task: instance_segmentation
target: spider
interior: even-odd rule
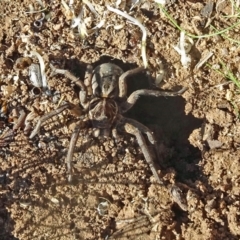
[[[147,162],[152,172],[158,183],[162,185],[163,183],[158,174],[156,164],[155,166],[153,155],[148,146],[144,137],[145,134],[150,143],[156,148],[156,142],[153,134],[147,127],[135,120],[123,116],[123,114],[133,107],[137,100],[142,96],[153,96],[157,97],[164,96],[177,96],[182,94],[187,88],[183,88],[176,92],[169,92],[157,90],[143,89],[135,91],[127,97],[127,86],[126,81],[129,76],[142,72],[145,70],[142,66],[125,72],[118,66],[112,63],[104,63],[94,68],[89,65],[85,74],[84,81],[78,79],[67,70],[57,69],[51,65],[54,74],[60,74],[64,75],[74,83],[80,87],[79,98],[85,118],[77,122],[76,126],[72,134],[66,160],[68,175],[68,181],[71,182],[72,178],[72,160],[75,146],[81,129],[88,128],[96,129],[95,137],[101,134],[108,136],[112,133],[112,136],[116,138],[118,130],[124,131],[136,137],[136,139]],[[67,103],[52,112],[46,114],[40,118],[36,126],[30,135],[31,140],[39,131],[41,126],[45,121],[67,109],[72,107],[71,103]],[[171,191],[173,196],[177,195],[177,199],[181,193],[175,184]]]

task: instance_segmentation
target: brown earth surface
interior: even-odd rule
[[[239,42],[239,14],[232,5],[235,1],[212,1],[214,7],[210,9],[211,1],[196,1],[192,0],[167,1],[166,10],[182,29],[195,36],[188,41],[191,48],[187,55],[192,60],[188,67],[182,66],[179,54],[173,47],[179,44],[180,31],[154,1],[104,1],[90,0],[83,3],[75,1],[72,7],[77,17],[83,8],[83,19],[89,34],[83,40],[76,29],[71,28],[71,21],[74,17],[72,12],[60,1],[12,1],[2,0],[0,10],[0,99],[0,239],[37,239],[41,240],[48,239],[141,239],[145,240],[158,239],[240,239],[240,169],[239,165],[240,127],[239,117],[240,97],[238,87],[227,78],[226,67],[238,78],[240,61]],[[117,64],[125,71],[143,65],[140,48],[142,35],[140,28],[129,21],[106,8],[105,3],[124,11],[143,23],[147,31],[147,42],[148,74],[142,73],[128,79],[128,95],[136,89],[151,88],[148,79],[162,89],[172,91],[178,90],[183,86],[188,88],[182,97],[141,97],[136,104],[126,115],[141,122],[152,130],[156,137],[159,158],[156,162],[160,169],[159,173],[163,179],[180,187],[189,207],[185,212],[174,202],[167,188],[157,184],[148,165],[143,156],[134,136],[120,132],[118,142],[112,137],[94,137],[91,131],[81,130],[73,158],[74,172],[74,181],[70,184],[67,180],[65,160],[72,132],[77,121],[80,117],[77,110],[73,111],[68,110],[48,120],[35,138],[29,140],[29,135],[40,117],[67,101],[79,107],[78,87],[72,85],[67,78],[59,75],[51,76],[50,64],[66,69],[82,80],[88,64],[96,66],[102,63],[111,62]],[[28,75],[29,62],[39,63],[35,56],[30,56],[30,51],[36,51],[43,57],[48,84],[52,94],[46,94],[43,89],[35,89]],[[214,53],[199,69],[196,66],[208,52]],[[211,34],[219,30],[225,29],[234,25],[234,28],[219,34]],[[92,29],[102,20],[106,20],[99,29]],[[96,12],[89,9],[93,6]]]

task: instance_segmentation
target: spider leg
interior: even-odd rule
[[[68,181],[71,182],[72,180],[72,160],[75,146],[78,139],[80,130],[84,128],[86,128],[90,126],[91,122],[90,120],[85,120],[87,121],[81,121],[77,122],[71,137],[70,143],[66,159],[67,168],[69,176],[68,177]]]
[[[54,116],[57,115],[67,109],[71,108],[72,105],[69,103],[67,103],[63,105],[57,109],[50,112],[46,114],[39,119],[37,124],[29,137],[31,139],[37,134],[38,134],[39,131],[42,124],[49,119]]]
[[[156,97],[165,96],[169,96],[171,97],[178,96],[185,92],[187,89],[188,88],[184,87],[180,90],[175,92],[170,92],[154,90],[144,89],[134,91],[120,107],[121,111],[121,113],[127,112],[136,102],[140,97],[141,96],[152,96]]]
[[[177,203],[182,210],[187,211],[188,209],[187,201],[186,200],[181,190],[177,185],[173,184],[170,188],[169,186],[169,192],[171,195],[173,199],[173,201]]]
[[[139,67],[134,69],[133,69],[126,72],[122,74],[119,78],[119,97],[122,98],[126,97],[127,91],[126,78],[130,76],[138,73],[143,71],[144,70],[146,69],[143,67]]]
[[[139,145],[148,164],[154,176],[159,184],[162,185],[166,186],[170,193],[174,202],[176,202],[182,210],[187,211],[188,208],[186,200],[180,188],[175,184],[168,184],[162,181],[159,176],[157,172],[157,168],[154,162],[153,156],[152,155],[150,151],[142,134],[143,131],[147,136],[149,141],[153,144],[154,144],[158,157],[158,152],[156,148],[156,142],[153,135],[149,129],[145,126],[138,122],[132,119],[124,118],[123,117],[120,121],[120,125],[121,123],[126,132],[130,134],[135,136]]]
[[[156,144],[156,142],[155,138],[153,134],[148,127],[147,127],[139,122],[135,120],[130,118],[124,118],[126,117],[123,118],[125,122],[126,121],[130,124],[134,126],[139,130],[141,131],[139,132],[142,132],[147,135],[147,137],[150,143],[154,145]]]
[[[123,127],[127,133],[128,133],[135,136],[139,145],[146,160],[154,176],[158,182],[158,183],[162,185],[164,184],[162,180],[160,178],[157,172],[157,168],[154,162],[154,160],[152,154],[147,145],[142,133],[143,132],[146,134],[150,142],[155,145],[155,141],[153,135],[148,128],[143,125],[140,123],[134,120],[126,118],[122,118],[121,121],[121,122],[123,125]]]
[[[84,109],[86,109],[88,107],[87,96],[88,95],[87,90],[88,89],[81,80],[76,77],[71,73],[68,70],[60,69],[55,68],[51,63],[50,66],[52,70],[52,75],[59,74],[63,75],[67,78],[71,80],[72,82],[73,83],[80,87],[79,98],[81,104]],[[85,78],[87,78],[88,80],[90,69],[91,68],[87,69]],[[86,82],[88,82],[87,80]]]
[[[159,152],[157,146],[157,141],[155,139],[153,132],[151,132],[151,130],[147,127],[139,122],[133,119],[127,118],[127,121],[131,124],[137,127],[140,131],[140,132],[144,133],[147,137],[150,143],[154,146],[158,161],[160,161]]]
[[[87,66],[84,79],[84,85],[86,86],[87,90],[87,92],[88,96],[92,96],[93,92],[92,91],[92,86],[91,82],[93,74],[93,69],[92,65],[87,65]]]

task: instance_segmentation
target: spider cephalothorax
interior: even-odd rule
[[[119,93],[118,80],[122,74],[123,70],[117,66],[113,64],[102,64],[94,69],[91,83],[92,87],[92,93],[95,98],[90,101],[89,108],[89,117],[92,122],[94,128],[108,129],[111,128],[114,123],[119,112],[118,105],[116,102]]]
[[[110,63],[106,63],[100,65],[94,69],[91,84],[92,82],[92,89],[93,93],[96,97],[109,98],[114,98],[118,97],[119,91],[118,83],[119,77],[123,74],[123,70],[121,68],[114,64]]]
[[[159,184],[164,184],[160,178],[155,165],[153,156],[146,143],[144,135],[145,135],[150,143],[155,146],[156,144],[153,133],[145,126],[135,120],[124,117],[122,114],[130,109],[136,102],[139,97],[143,95],[148,96],[153,96],[157,97],[164,96],[175,96],[180,95],[184,92],[186,88],[182,88],[179,92],[165,92],[157,90],[145,89],[136,90],[131,95],[127,97],[127,87],[126,80],[128,76],[144,71],[144,67],[141,67],[128,71],[124,73],[122,69],[116,65],[111,63],[105,63],[98,66],[93,70],[91,66],[88,66],[84,81],[78,79],[66,70],[56,69],[51,66],[55,74],[63,74],[80,87],[79,99],[82,107],[87,116],[84,120],[78,121],[72,135],[66,160],[69,176],[69,182],[72,178],[72,161],[75,145],[77,141],[80,130],[84,128],[93,128],[103,132],[115,132],[120,129],[125,131],[130,134],[135,136],[137,141],[152,172]],[[31,139],[38,133],[41,126],[46,120],[72,106],[70,104],[66,103],[56,110],[45,115],[39,119],[38,123],[30,136]],[[174,185],[171,189],[171,191],[173,198],[179,198],[178,188]],[[182,209],[186,210],[184,203],[179,203],[179,200],[176,200]]]

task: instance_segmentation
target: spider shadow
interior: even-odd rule
[[[188,138],[192,131],[197,128],[201,127],[202,120],[196,119],[192,116],[186,116],[184,112],[184,101],[182,97],[163,98],[142,97],[130,111],[126,115],[127,117],[134,118],[151,129],[154,133],[157,140],[158,152],[161,158],[156,161],[161,165],[161,168],[167,168],[171,167],[175,169],[177,173],[177,177],[182,181],[186,180],[190,178],[194,182],[196,179],[196,172],[199,173],[200,169],[196,166],[201,158],[201,153],[199,149],[194,147],[189,143]]]

